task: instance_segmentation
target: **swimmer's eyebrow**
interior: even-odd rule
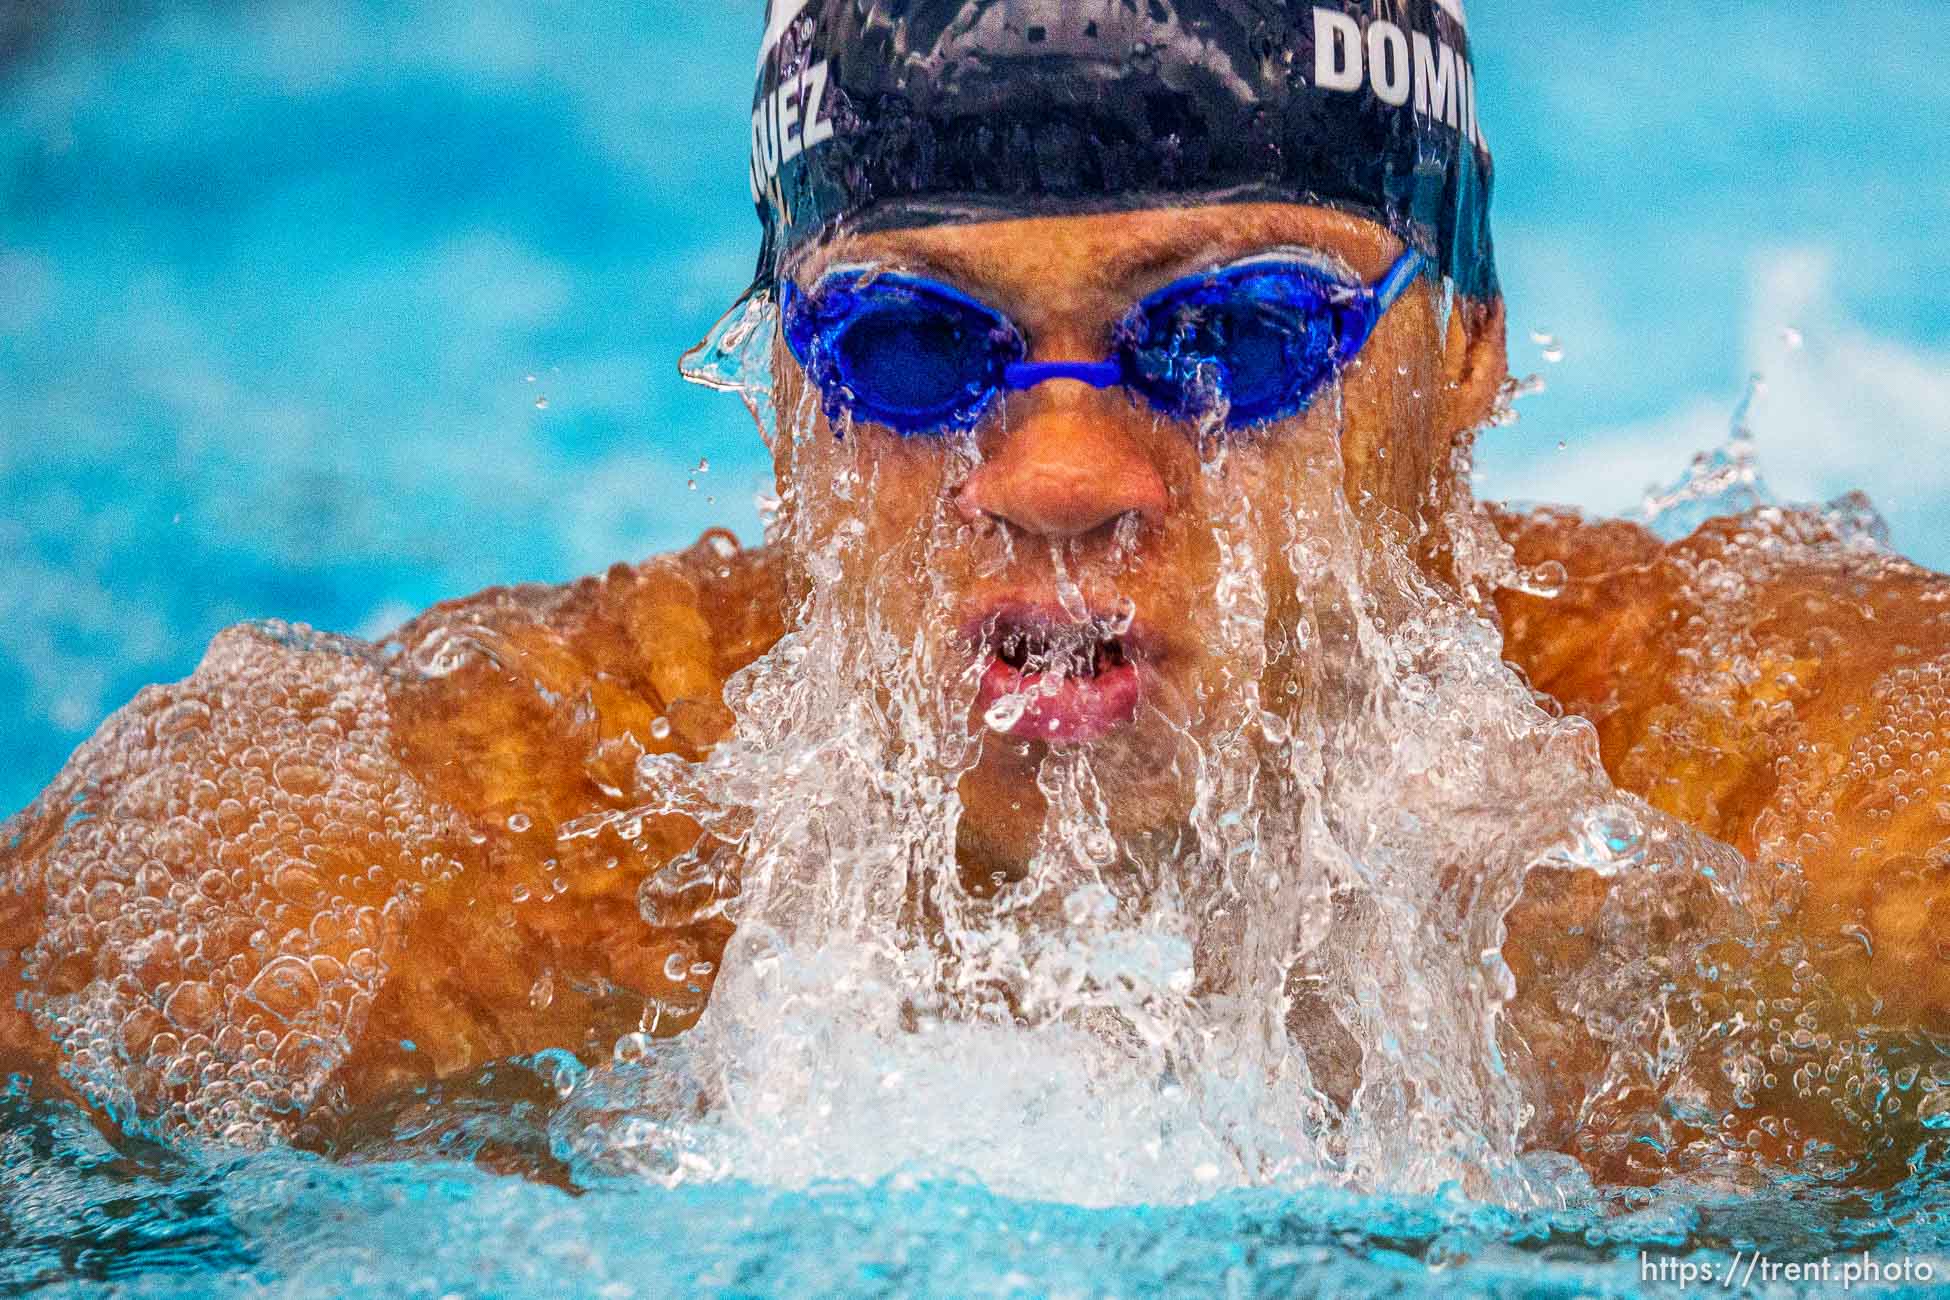
[[[1235,252],[1228,247],[1228,241],[1203,233],[1195,237],[1173,236],[1138,238],[1095,264],[1091,278],[1100,288],[1120,289],[1158,277],[1162,273],[1188,273],[1212,262],[1252,252],[1250,246]],[[964,288],[1013,287],[1013,275],[1005,287],[996,273],[998,259],[993,252],[937,247],[917,247],[895,251],[890,257],[910,270],[947,279]],[[1014,246],[1012,260],[1036,266],[1036,247],[1026,241]]]
[[[1100,290],[1143,292],[1177,278],[1260,251],[1264,245],[1252,239],[1232,240],[1208,234],[1192,238],[1170,237],[1137,240],[1095,264],[1090,278]],[[1016,275],[997,275],[998,258],[993,251],[897,245],[876,256],[861,250],[836,258],[821,268],[821,276],[836,266],[876,262],[907,273],[937,279],[976,294],[1020,288]],[[1034,246],[1019,246],[1015,256],[1034,265]],[[1324,256],[1336,256],[1331,248],[1315,249]]]

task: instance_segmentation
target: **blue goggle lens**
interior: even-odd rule
[[[1001,384],[1003,368],[1022,355],[1022,340],[997,312],[946,287],[890,273],[842,271],[828,277],[810,297],[788,292],[785,323],[788,344],[822,394],[830,420],[849,415],[909,434],[973,427]]]
[[[1118,330],[1118,352],[1131,384],[1156,407],[1173,418],[1197,420],[1223,405],[1228,428],[1243,428],[1299,414],[1334,374],[1342,358],[1345,314],[1334,298],[1349,296],[1345,286],[1301,264],[1267,263],[1232,268],[1166,287],[1137,306]]]

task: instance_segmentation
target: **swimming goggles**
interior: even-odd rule
[[[1412,249],[1375,286],[1347,282],[1293,253],[1259,256],[1177,280],[1139,301],[1113,331],[1110,357],[1101,361],[1029,361],[1024,333],[996,309],[948,285],[920,277],[855,264],[833,268],[807,292],[786,278],[781,293],[786,344],[822,397],[830,421],[844,417],[885,426],[904,436],[958,432],[973,428],[999,394],[1067,378],[1099,389],[1125,386],[1169,418],[1198,421],[1223,410],[1226,429],[1243,429],[1296,415],[1360,352],[1380,319],[1430,262]]]

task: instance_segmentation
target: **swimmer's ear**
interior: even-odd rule
[[[1490,420],[1508,375],[1505,306],[1501,297],[1486,300],[1458,298],[1450,319],[1443,360],[1445,401],[1444,424],[1455,436],[1467,435]]]

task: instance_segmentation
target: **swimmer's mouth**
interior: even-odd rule
[[[993,610],[970,635],[984,658],[975,708],[978,724],[1018,738],[1084,744],[1101,738],[1133,721],[1143,690],[1140,668],[1148,659],[1148,636],[1129,619],[1095,618],[1080,623],[1058,611],[1014,604]]]

